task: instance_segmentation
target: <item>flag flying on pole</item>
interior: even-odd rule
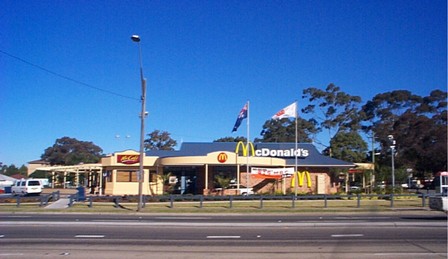
[[[290,105],[284,108],[278,112],[273,116],[272,115],[272,119],[279,119],[293,117],[295,118],[297,115],[297,102],[295,102]]]
[[[248,104],[246,103],[239,113],[236,121],[232,131],[233,132],[237,131],[237,130],[241,123],[243,119],[246,119],[248,115]]]

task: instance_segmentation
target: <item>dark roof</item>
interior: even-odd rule
[[[146,151],[146,156],[157,156],[162,158],[167,157],[196,156],[206,156],[208,153],[220,151],[235,152],[237,142],[210,142],[206,143],[194,142],[186,142],[181,145],[179,150],[168,151],[164,150],[154,150]],[[298,166],[323,167],[345,167],[347,168],[356,166],[354,164],[322,155],[315,147],[312,143],[297,143],[297,149],[305,149],[309,151],[309,155],[306,157],[298,157]],[[291,149],[295,148],[295,143],[254,143],[255,149],[267,148],[272,149]],[[288,166],[295,166],[295,158],[285,158],[286,162]]]

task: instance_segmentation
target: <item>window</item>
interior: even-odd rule
[[[137,171],[122,171],[118,170],[117,173],[117,182],[138,182],[137,177]]]
[[[40,182],[38,181],[29,181],[28,184],[28,186],[40,186]]]

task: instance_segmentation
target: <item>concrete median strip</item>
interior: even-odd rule
[[[68,208],[68,207],[70,200],[67,198],[60,198],[60,199],[45,207],[47,209],[61,209]]]

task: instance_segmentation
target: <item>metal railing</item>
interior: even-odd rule
[[[322,202],[320,207],[325,208],[329,208],[329,202],[341,200],[347,200],[356,201],[356,208],[361,208],[364,201],[375,199],[389,201],[389,207],[394,208],[396,200],[404,197],[421,199],[420,207],[425,208],[429,206],[427,200],[431,197],[442,196],[439,194],[429,194],[422,193],[418,194],[357,194],[335,195],[301,195],[297,196],[293,195],[263,195],[235,196],[231,195],[225,196],[184,195],[143,196],[142,208],[145,208],[147,203],[168,203],[168,208],[174,208],[177,203],[190,202],[197,203],[197,208],[203,208],[205,203],[220,202],[228,203],[228,208],[233,208],[235,203],[239,201],[250,201],[258,203],[258,209],[263,209],[265,205],[266,201],[290,201],[290,208],[296,208],[302,201],[318,201]],[[125,208],[121,203],[133,203],[137,202],[137,196],[87,196],[76,194],[68,195],[69,201],[68,207],[72,207],[77,203],[87,204],[88,208],[92,208],[97,204],[111,203],[115,208]],[[50,201],[56,202],[60,197],[59,191],[53,192],[54,193],[37,196],[0,196],[0,205],[4,203],[7,198],[11,204],[11,199],[15,199],[16,206],[20,207],[22,203],[37,203],[40,207],[48,205]]]

